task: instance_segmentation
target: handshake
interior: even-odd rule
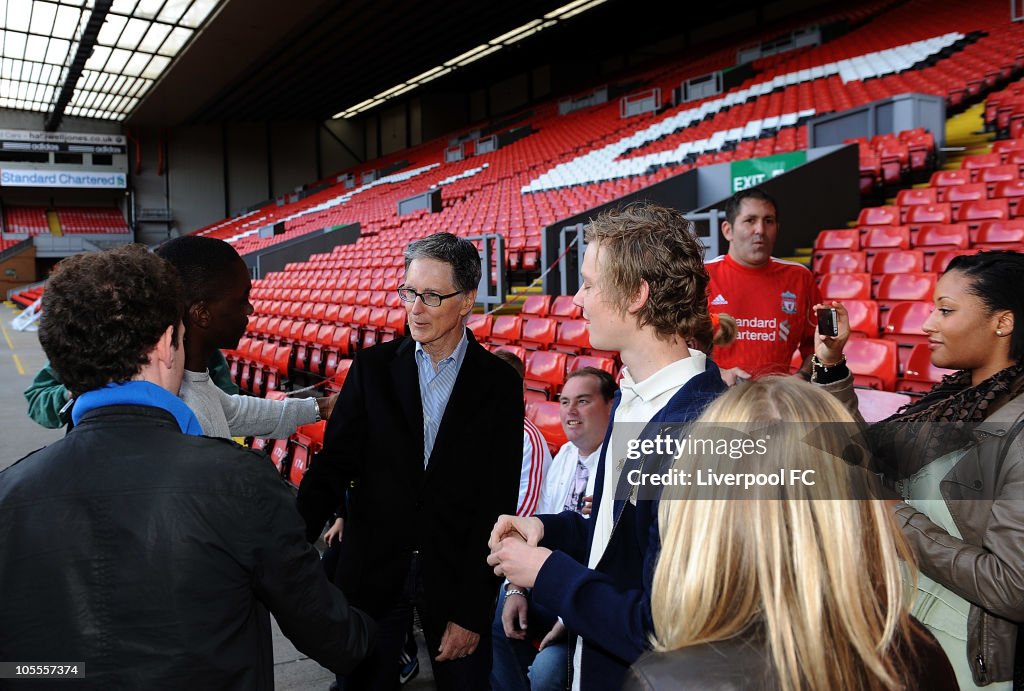
[[[550,554],[550,550],[538,546],[544,534],[544,525],[537,517],[519,517],[511,515],[500,515],[492,530],[488,542],[490,552],[486,562],[494,568],[494,573],[521,587],[532,588],[536,579],[537,574]]]
[[[544,534],[544,525],[538,518],[501,515],[491,532],[488,544],[490,551],[487,561],[497,575],[508,579],[510,588],[506,593],[501,617],[505,634],[509,639],[526,639],[528,603],[520,588],[533,588],[538,573],[552,551],[538,545]],[[566,635],[564,626],[559,619],[541,641],[540,650]]]

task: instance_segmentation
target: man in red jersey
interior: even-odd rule
[[[730,243],[728,253],[708,261],[706,267],[711,278],[709,299],[711,311],[728,313],[736,319],[738,328],[735,343],[715,350],[715,359],[721,367],[723,380],[730,384],[741,379],[788,372],[794,350],[799,349],[804,359],[813,353],[816,318],[812,307],[823,301],[811,272],[802,265],[771,257],[778,232],[777,204],[773,198],[758,188],[738,191],[726,204],[726,220],[722,226],[723,234]]]

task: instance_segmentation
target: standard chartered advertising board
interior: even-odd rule
[[[98,172],[59,170],[49,168],[44,170],[0,169],[0,186],[7,187],[45,187],[121,189],[126,188],[126,175],[121,172]]]

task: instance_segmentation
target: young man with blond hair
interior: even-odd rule
[[[489,564],[519,588],[532,588],[532,601],[561,617],[569,631],[572,689],[620,689],[629,665],[647,648],[653,628],[650,606],[651,577],[660,545],[657,527],[657,502],[622,491],[626,457],[619,452],[631,439],[653,437],[663,425],[690,421],[725,388],[717,366],[698,351],[687,348],[686,338],[710,343],[712,331],[707,302],[708,276],[703,263],[703,247],[680,211],[642,203],[602,214],[587,227],[581,287],[573,301],[583,309],[593,348],[619,351],[624,367],[611,424],[597,469],[593,513],[589,521],[573,511],[533,517],[501,516],[491,534]]]

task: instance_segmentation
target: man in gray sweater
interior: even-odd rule
[[[274,400],[242,395],[227,395],[212,382],[206,364],[217,349],[234,349],[244,333],[253,308],[249,300],[251,281],[247,266],[231,245],[221,240],[198,236],[183,236],[171,240],[158,248],[155,253],[171,263],[180,274],[186,295],[185,336],[186,362],[180,396],[196,415],[205,435],[218,437],[253,436],[279,438],[288,437],[298,426],[329,418],[336,397]]]

